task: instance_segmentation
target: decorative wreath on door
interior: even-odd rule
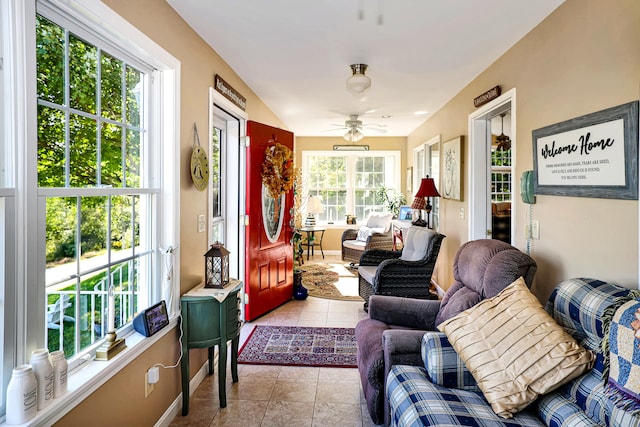
[[[262,165],[262,181],[268,192],[272,198],[278,198],[282,193],[286,193],[292,189],[294,183],[293,162],[293,152],[287,147],[277,142],[265,149],[265,159]]]

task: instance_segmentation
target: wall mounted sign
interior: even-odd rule
[[[532,131],[533,139],[535,179],[534,180],[535,194],[638,200],[638,101],[628,103]]]
[[[501,90],[500,86],[495,86],[495,87],[485,92],[474,99],[474,106],[477,107],[481,106],[498,97],[501,95]]]
[[[216,74],[214,80],[214,86],[215,90],[222,94],[226,98],[230,101],[235,105],[244,111],[246,110],[246,98],[244,97],[224,80],[220,76]]]

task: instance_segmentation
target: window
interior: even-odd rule
[[[223,167],[223,157],[221,141],[226,139],[226,124],[218,116],[214,116],[214,126],[211,130],[211,140],[209,145],[210,185],[209,195],[210,205],[210,232],[209,241],[212,243],[217,242],[226,243],[224,213],[224,197],[222,185]]]
[[[354,215],[361,220],[365,219],[373,212],[380,212],[385,209],[376,195],[381,188],[386,188],[394,192],[400,193],[400,153],[396,151],[390,152],[347,153],[343,152],[303,151],[302,156],[303,163],[302,167],[303,185],[308,196],[318,195],[321,199],[324,210],[319,216],[318,221],[326,223],[342,222],[347,214]]]
[[[63,2],[44,0],[20,2],[0,0],[2,18],[4,108],[0,110],[3,137],[0,141],[0,281],[3,305],[1,337],[3,360],[0,375],[4,392],[13,366],[26,362],[35,348],[64,349],[77,387],[69,393],[83,394],[90,387],[100,384],[144,351],[133,334],[127,348],[116,360],[91,369],[72,370],[86,360],[82,355],[94,353],[111,321],[123,338],[132,331],[130,322],[133,312],[165,298],[171,314],[176,314],[180,292],[173,278],[179,276],[179,266],[172,261],[180,252],[160,250],[174,247],[179,240],[177,221],[179,210],[179,155],[176,105],[178,96],[179,62],[102,3],[73,0]],[[56,413],[67,411],[68,407],[39,412],[39,423],[52,425]]]
[[[146,287],[152,282],[154,269],[152,220],[155,216],[154,201],[160,190],[151,187],[148,173],[153,167],[146,144],[147,138],[144,97],[151,70],[142,71],[39,15],[36,20],[36,45],[38,121],[37,177],[39,198],[45,206],[44,217],[46,233],[38,248],[45,251],[46,267],[46,302],[47,346],[50,351],[62,349],[67,357],[73,356],[105,336],[109,330],[117,329],[131,321],[133,314],[150,303]]]
[[[413,178],[414,195],[419,188],[422,179],[428,176],[433,178],[437,188],[440,187],[439,181],[440,161],[439,146],[440,148],[440,137],[439,135],[432,138],[415,148],[413,152],[414,171]],[[439,203],[440,201],[438,197],[433,197],[430,201],[432,208],[429,220],[429,226],[436,230],[439,230]],[[413,194],[411,194],[410,202],[413,202]]]

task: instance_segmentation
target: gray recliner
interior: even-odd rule
[[[421,341],[425,331],[434,331],[439,323],[473,306],[484,299],[493,297],[519,277],[523,277],[528,286],[531,286],[537,267],[533,259],[513,246],[499,240],[483,239],[468,242],[462,245],[455,255],[453,267],[454,282],[441,300],[426,300],[376,295],[371,296],[369,302],[369,318],[361,321],[356,325],[355,333],[358,346],[357,363],[364,393],[370,416],[376,424],[388,424],[389,418],[388,402],[384,398],[385,379],[392,365],[396,364],[422,366],[421,351]]]

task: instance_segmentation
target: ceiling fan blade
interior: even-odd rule
[[[369,131],[385,134],[383,133],[387,133],[387,131],[386,129],[370,128],[366,130]]]
[[[330,129],[321,130],[321,132],[341,131],[349,129],[341,125],[341,127],[338,127]]]
[[[368,123],[363,125],[365,127],[385,128],[386,128],[387,125],[375,123]]]

